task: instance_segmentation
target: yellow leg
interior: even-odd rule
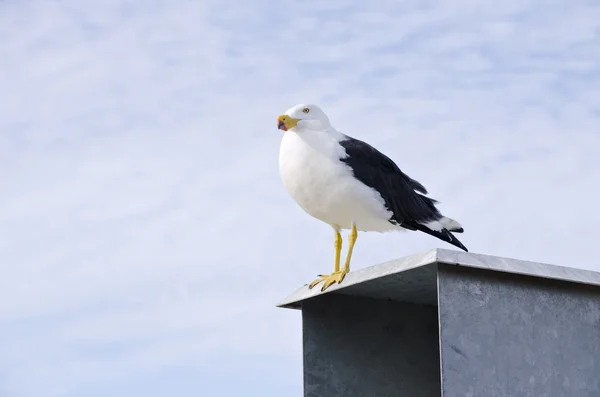
[[[334,271],[335,272],[339,272],[340,268],[340,259],[342,246],[343,240],[342,242],[342,237],[339,231],[336,231],[335,234],[334,246],[335,250]]]
[[[353,223],[352,229],[349,235],[349,245],[347,255],[345,261],[344,270],[346,274],[350,271],[350,263],[353,251],[354,246],[358,236],[357,230],[355,225]]]
[[[315,280],[309,285],[309,289],[311,289],[322,281],[323,285],[320,291],[325,291],[329,286],[335,283],[341,283],[346,275],[349,271],[349,263],[352,252],[357,236],[357,231],[355,226],[353,225],[350,235],[350,242],[348,255],[345,264],[344,269],[340,270],[340,257],[342,245],[342,238],[338,230],[336,233],[334,245],[335,247],[335,253],[334,272],[329,275],[319,275],[319,278]]]
[[[335,232],[334,246],[335,250],[334,271],[331,275],[318,275],[319,278],[315,280],[309,285],[309,289],[311,289],[322,281],[326,281],[326,282],[335,277],[334,275],[340,274],[340,260],[342,245],[342,237],[338,229]],[[322,292],[326,288],[324,284],[324,288],[322,288]]]

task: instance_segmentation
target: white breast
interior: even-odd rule
[[[310,215],[333,226],[349,229],[354,221],[359,230],[385,231],[395,229],[388,221],[391,214],[385,207],[383,199],[376,191],[359,182],[353,177],[351,168],[339,160],[347,154],[334,137],[322,132],[298,132],[286,131],[282,140],[279,155],[279,169],[284,186],[297,203]]]

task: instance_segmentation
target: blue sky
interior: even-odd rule
[[[287,195],[278,177],[277,160],[281,132],[275,127],[275,117],[296,103],[320,103],[337,129],[381,148],[408,174],[426,185],[444,213],[460,221],[466,229],[462,241],[473,252],[600,270],[593,248],[598,242],[600,159],[600,5],[594,1],[510,1],[490,3],[470,0],[436,1],[307,1],[178,1],[0,1],[0,282],[0,396],[149,396],[302,396],[300,313],[274,308],[279,299],[332,267],[332,229],[305,215]],[[360,234],[354,253],[354,269],[437,247],[451,247],[422,233]]]

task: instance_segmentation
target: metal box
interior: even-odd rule
[[[333,285],[323,293],[318,286],[310,291],[305,285],[280,303],[280,307],[301,310],[303,322],[304,397],[311,397],[567,397],[600,397],[600,273],[584,270],[456,251],[438,249],[351,272],[340,285]]]

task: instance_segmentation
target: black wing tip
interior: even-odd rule
[[[443,231],[439,232],[437,232],[447,238],[441,238],[441,239],[456,247],[461,249],[466,252],[468,252],[468,251],[467,247],[462,244],[452,233],[446,229],[441,230]]]
[[[464,246],[457,238],[456,241],[458,242],[458,246],[457,244],[452,244],[458,247],[459,248],[460,248],[466,252],[470,252],[469,251],[466,246]]]
[[[443,240],[449,243],[454,246],[459,248],[466,252],[469,252],[466,246],[465,246],[449,231],[445,229],[444,229],[442,233],[440,233],[449,236],[448,240],[442,238],[442,240]]]
[[[418,230],[448,243],[456,247],[461,249],[466,252],[469,252],[466,246],[463,245],[452,233],[452,232],[446,229],[442,229],[441,231],[432,230],[421,224],[415,222],[406,223],[400,226],[407,227],[405,228],[412,230]],[[462,233],[464,229],[460,228],[460,232],[456,231],[458,233]]]

